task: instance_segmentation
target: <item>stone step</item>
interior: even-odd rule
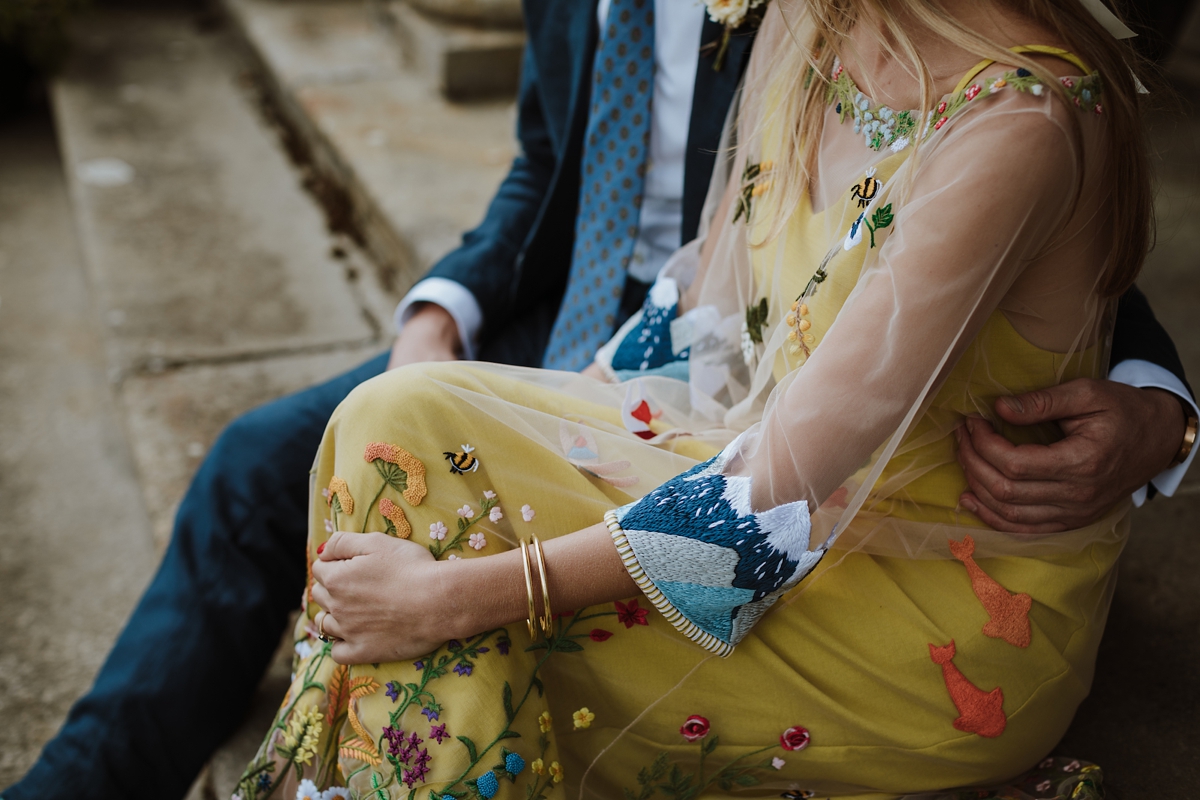
[[[321,177],[343,194],[352,221],[393,295],[401,295],[440,257],[457,245],[463,232],[477,225],[516,152],[514,137],[515,107],[511,99],[464,104],[448,101],[430,82],[406,68],[394,34],[366,4],[341,0],[282,1],[276,0],[220,0],[252,54],[276,106]]]

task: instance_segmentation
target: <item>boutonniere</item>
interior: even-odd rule
[[[701,47],[701,54],[706,55],[715,48],[717,52],[713,65],[714,72],[722,69],[732,33],[736,30],[743,28],[754,30],[760,25],[765,13],[765,7],[769,0],[704,0],[710,20],[723,25],[723,32],[719,41],[709,42]]]

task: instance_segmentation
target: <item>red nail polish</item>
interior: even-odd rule
[[[317,554],[320,555],[323,551],[326,545],[325,541],[318,546],[317,550]]]

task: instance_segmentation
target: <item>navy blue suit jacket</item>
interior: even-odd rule
[[[518,99],[518,137],[521,150],[478,227],[464,235],[462,245],[439,261],[428,274],[453,280],[471,290],[483,313],[479,358],[485,360],[538,367],[565,290],[572,255],[583,140],[586,126],[592,63],[597,35],[596,0],[523,0],[528,37]],[[685,162],[682,243],[694,238],[715,160],[721,129],[753,44],[753,32],[734,34],[722,70],[713,70],[714,48],[702,48],[697,73]],[[1176,349],[1136,286],[1119,304],[1112,362],[1138,357],[1160,365],[1186,381]],[[698,48],[721,38],[722,27],[706,18]]]

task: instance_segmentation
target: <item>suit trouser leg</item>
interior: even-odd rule
[[[385,371],[386,353],[328,382],[258,408],[237,419],[222,434],[197,473],[179,509],[171,542],[154,578],[101,669],[91,690],[73,706],[61,731],[46,746],[35,765],[20,782],[4,792],[4,800],[120,798],[181,798],[209,756],[240,724],[253,693],[277,647],[290,612],[298,606],[304,583],[309,471],[331,413],[355,386]]]

